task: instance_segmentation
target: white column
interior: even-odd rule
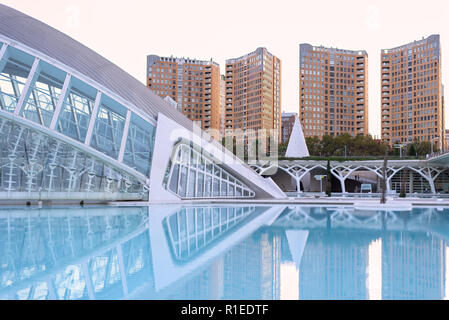
[[[0,51],[0,73],[2,72],[3,68],[6,63],[6,61],[7,57],[6,52],[8,45],[5,43],[4,43],[1,48]]]
[[[20,113],[23,107],[25,101],[29,95],[31,86],[33,85],[39,72],[38,68],[40,59],[39,58],[35,58],[31,69],[28,77],[17,104],[14,113],[17,117]]]
[[[125,152],[127,139],[130,125],[131,111],[128,109],[127,111],[125,123],[120,148],[118,159],[119,162],[123,162],[124,154]]]
[[[346,179],[345,177],[341,178],[339,176],[338,180],[339,179],[341,185],[342,193],[346,193],[345,184],[345,179]]]
[[[50,126],[50,129],[55,130],[56,126],[59,116],[61,110],[65,100],[66,100],[67,94],[69,91],[71,76],[70,74],[67,74],[65,78],[65,79],[61,93],[54,112]]]
[[[94,108],[93,108],[89,124],[88,129],[86,134],[85,145],[89,146],[91,141],[93,131],[96,119],[100,104],[101,100],[102,93],[99,91],[97,91],[96,100],[95,98]]]

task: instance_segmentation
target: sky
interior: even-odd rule
[[[443,84],[447,83],[444,96],[449,97],[449,72],[446,62],[449,58],[449,0],[363,0],[323,0],[319,1],[285,0],[268,1],[264,0],[172,0],[168,1],[138,0],[119,1],[113,0],[0,0],[4,4],[23,12],[65,33],[113,62],[143,83],[146,76],[146,56],[153,53],[162,56],[186,57],[204,60],[212,59],[219,64],[223,74],[226,59],[239,57],[263,46],[282,60],[282,110],[286,112],[299,112],[299,43],[305,43],[352,50],[367,50],[369,57],[369,132],[374,136],[380,136],[380,50],[396,47],[438,33],[441,37]],[[447,129],[449,117],[445,111]]]

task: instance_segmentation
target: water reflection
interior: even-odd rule
[[[92,207],[80,208],[0,209],[0,299],[441,299],[446,297],[446,241],[449,237],[449,209],[416,208],[412,212],[390,211],[363,211],[342,207],[259,206],[247,205],[221,206],[217,205],[200,207],[167,205],[144,207]]]

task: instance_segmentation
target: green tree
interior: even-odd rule
[[[288,146],[288,140],[287,142],[279,144],[278,147],[278,155],[281,156],[285,156],[286,151]]]
[[[415,148],[415,144],[413,142],[411,145],[410,143],[408,150],[408,154],[409,156],[413,156],[413,157],[417,156],[417,153]]]
[[[325,191],[327,196],[330,197],[331,197],[331,188],[332,190],[331,179],[332,176],[331,171],[330,160],[328,160],[327,165],[327,173],[326,186]]]

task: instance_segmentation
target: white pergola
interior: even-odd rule
[[[436,163],[430,163],[426,160],[391,160],[387,161],[386,180],[387,192],[391,192],[391,181],[394,176],[403,170],[409,170],[418,174],[429,183],[432,193],[436,194],[435,182],[436,178],[447,168],[444,165]],[[272,175],[278,170],[282,170],[293,178],[296,182],[298,192],[299,192],[301,180],[315,169],[320,168],[327,171],[327,161],[305,160],[282,160],[275,163],[260,165],[254,164],[251,166],[255,171],[261,175]],[[342,193],[347,193],[345,185],[345,182],[354,172],[363,170],[371,172],[382,180],[382,174],[383,160],[366,160],[364,161],[330,161],[331,173],[340,182]]]

